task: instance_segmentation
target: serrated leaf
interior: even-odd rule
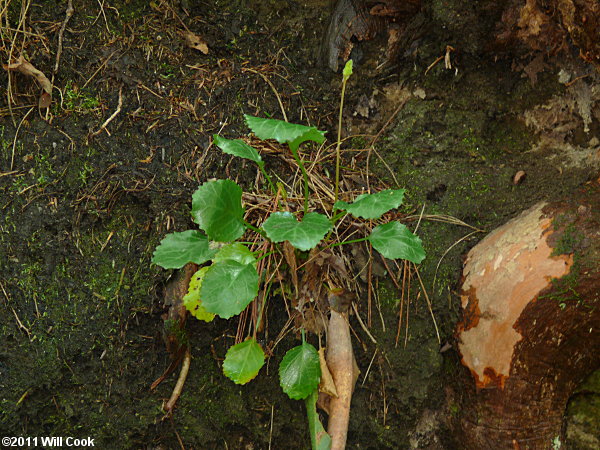
[[[353,60],[349,59],[346,63],[343,70],[343,81],[347,81],[352,74],[353,72]]]
[[[286,142],[294,153],[301,144],[306,141],[313,141],[320,144],[325,140],[324,131],[321,131],[314,127],[310,127],[298,124],[291,124],[287,122],[275,119],[267,119],[255,117],[248,115],[244,115],[247,125],[257,137],[264,140],[269,139],[274,139],[283,144]]]
[[[210,249],[208,239],[204,234],[197,230],[188,230],[183,232],[177,232],[166,235],[154,252],[152,262],[166,269],[175,269],[180,268],[189,262],[201,264],[211,259],[216,252]]]
[[[227,319],[238,314],[245,309],[248,304],[255,298],[258,292],[258,274],[253,264],[243,264],[234,260],[226,260],[213,263],[205,275],[200,290],[200,298],[207,312],[219,315],[222,318]]]
[[[242,190],[236,183],[230,180],[217,180],[204,183],[192,194],[192,213],[193,219],[208,236],[212,240],[222,242],[230,242],[242,236],[245,230],[243,219],[244,212],[241,201]]]
[[[385,257],[391,259],[404,259],[418,264],[426,257],[422,244],[421,239],[410,231],[406,226],[398,222],[391,222],[385,224],[376,226],[367,238],[371,243],[375,249]]]
[[[304,251],[314,248],[331,228],[331,224],[326,216],[315,212],[307,213],[299,223],[292,213],[286,212],[275,212],[269,216],[262,226],[268,237],[274,242],[278,242],[289,241],[294,247]]]
[[[191,277],[187,293],[183,298],[183,303],[187,310],[195,317],[206,322],[210,322],[214,319],[215,315],[206,311],[200,299],[200,289],[204,277],[209,268],[210,267],[202,267]]]
[[[237,384],[245,384],[256,376],[264,364],[265,355],[260,345],[253,339],[249,339],[245,341],[230,347],[226,354],[223,364],[223,371],[225,375]]]
[[[372,194],[363,194],[358,196],[353,203],[349,203],[341,201],[336,202],[334,207],[338,209],[347,211],[356,217],[361,217],[367,219],[377,219],[387,212],[401,205],[402,203],[405,191],[404,189],[392,190],[389,189]]]
[[[318,389],[316,389],[305,399],[305,403],[307,410],[307,414],[309,425],[309,433],[311,437],[311,445],[313,450],[330,450],[332,441],[330,435],[325,430],[319,419],[319,416],[316,409],[316,405],[318,397]]]
[[[317,350],[311,344],[304,342],[302,344],[289,350],[284,357],[279,368],[280,384],[283,390],[290,398],[298,400],[308,397],[317,387],[321,376],[319,358]]]
[[[213,262],[217,262],[221,261],[232,260],[239,262],[242,264],[256,264],[256,259],[253,253],[244,245],[238,242],[235,242],[230,244],[225,245],[219,249],[213,259]]]
[[[257,150],[243,141],[238,139],[232,140],[221,137],[214,134],[213,139],[215,144],[225,153],[229,154],[253,161],[259,165],[264,165],[261,157]]]

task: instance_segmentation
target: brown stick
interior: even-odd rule
[[[178,380],[169,400],[168,401],[163,408],[167,412],[171,412],[181,394],[184,385],[188,374],[191,360],[191,353],[189,347],[188,347],[184,356],[180,374]]]
[[[341,450],[345,448],[349,421],[351,399],[355,381],[354,374],[354,361],[347,313],[340,313],[332,309],[328,330],[327,363],[335,384],[338,396],[330,398],[328,432],[332,439],[331,450]]]
[[[65,18],[63,22],[59,31],[58,38],[58,44],[56,56],[55,64],[53,72],[53,82],[54,80],[54,75],[58,72],[60,61],[61,56],[63,48],[63,36],[67,25],[74,12],[74,9],[72,4],[72,0],[68,0],[67,7],[65,13]]]
[[[92,133],[91,133],[90,137],[93,137],[99,135],[102,131],[106,131],[109,136],[110,136],[110,134],[106,128],[109,123],[121,112],[123,98],[122,97],[122,85],[119,91],[119,95],[117,108],[109,118],[102,124],[98,130]]]

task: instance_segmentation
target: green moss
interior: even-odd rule
[[[596,370],[577,388],[567,407],[567,435],[570,441],[573,437],[578,437],[580,441],[580,445],[587,443],[592,448],[594,440],[596,443],[600,436],[600,370]],[[570,442],[570,446],[577,447],[576,442]],[[576,431],[571,429],[576,427]]]
[[[356,149],[361,149],[366,147],[367,143],[366,139],[364,137],[360,136],[356,136],[351,139],[351,148]]]
[[[568,274],[558,279],[554,277],[551,281],[552,286],[549,293],[539,296],[539,299],[550,299],[558,302],[561,309],[565,309],[568,305],[577,306],[585,306],[585,300],[576,290],[580,273],[580,262],[579,257],[575,255],[574,261]]]
[[[580,248],[581,244],[585,237],[582,232],[578,231],[573,223],[569,223],[565,228],[560,238],[553,249],[551,256],[556,256],[575,253],[576,249]],[[554,225],[555,229],[562,226]]]
[[[65,86],[63,96],[63,107],[70,112],[85,113],[95,111],[100,105],[100,100],[89,91],[89,89],[82,89],[75,85],[69,80]]]

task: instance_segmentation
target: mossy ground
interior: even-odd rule
[[[246,132],[241,113],[281,117],[275,92],[252,69],[270,78],[292,121],[314,124],[334,135],[339,76],[323,71],[317,59],[329,12],[324,2],[309,2],[301,8],[289,8],[294,2],[153,2],[126,0],[78,6],[65,34],[63,61],[55,83],[63,95],[55,95],[51,120],[44,120],[35,108],[15,133],[27,110],[15,108],[14,120],[6,113],[0,137],[0,283],[0,429],[3,435],[94,436],[99,448],[177,447],[177,432],[188,448],[269,448],[297,448],[309,446],[302,403],[288,400],[277,385],[276,367],[287,347],[284,340],[259,378],[247,386],[238,387],[221,376],[220,361],[235,335],[236,323],[187,323],[193,358],[190,374],[172,421],[162,419],[161,405],[175,382],[174,374],[153,393],[148,388],[170,363],[162,340],[161,293],[168,274],[149,264],[152,252],[166,232],[190,228],[189,196],[199,183],[216,176],[237,178],[241,185],[251,186],[255,176],[253,167],[222,156],[208,144],[213,132],[234,138]],[[448,214],[487,231],[539,200],[569,192],[586,179],[586,171],[571,171],[555,183],[556,173],[528,151],[535,138],[519,119],[520,113],[561,88],[549,78],[535,87],[508,69],[510,62],[464,56],[459,77],[436,67],[426,78],[422,74],[442,46],[433,33],[422,45],[421,59],[402,65],[393,79],[425,90],[425,99],[410,99],[377,145],[408,194],[407,211],[426,205],[426,214]],[[424,408],[435,409],[444,403],[444,387],[453,370],[444,359],[425,300],[413,288],[406,344],[404,328],[397,348],[395,341],[400,292],[381,279],[378,298],[382,317],[373,312],[371,331],[379,344],[373,345],[354,318],[351,323],[358,336],[355,350],[362,373],[355,393],[349,439],[356,448],[403,448],[408,446],[408,434]],[[482,234],[460,242],[437,264],[448,248],[471,230],[459,226],[425,220],[418,227],[428,254],[420,273],[429,293],[443,343],[451,338],[459,309],[456,293],[462,255]],[[356,87],[349,91],[349,105],[375,85],[387,83],[367,62],[355,68]],[[182,27],[170,8],[175,9],[189,28],[207,39],[209,55],[186,48],[180,35]],[[64,17],[63,2],[48,2],[53,8],[35,10],[30,22],[60,24]],[[14,91],[22,104],[36,102],[37,88],[28,78],[13,76]],[[41,70],[49,72],[55,60],[41,51],[43,42],[28,41],[27,56]],[[117,107],[120,89],[124,98],[121,113],[99,135],[91,136]],[[269,309],[271,326],[281,325],[285,320],[275,305]],[[526,182],[517,186],[510,180],[516,170],[527,170]],[[385,179],[387,170],[373,159],[373,168]],[[2,86],[6,86],[7,72],[1,72]],[[364,314],[364,298],[358,308]]]

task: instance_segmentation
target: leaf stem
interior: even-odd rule
[[[334,204],[338,201],[339,188],[340,172],[340,163],[341,135],[342,123],[343,109],[345,94],[346,84],[348,79],[345,75],[343,78],[341,96],[339,111],[338,126],[337,140],[336,147],[336,168],[335,181],[334,200]],[[335,215],[336,209],[334,205],[333,212],[333,215]]]
[[[257,333],[263,316],[264,310],[267,300],[269,297],[270,290],[272,285],[272,281],[269,281],[265,293],[264,297],[263,295],[262,303],[260,307],[260,312],[259,312],[257,321],[256,321],[253,334],[253,338],[256,340]]]
[[[331,244],[328,248],[331,248],[342,245],[354,243],[363,242],[369,239],[367,238],[369,237],[365,237],[363,238],[347,241],[339,242]]]
[[[257,258],[257,262],[260,261],[265,258],[277,252],[273,251],[270,251],[263,254]]]
[[[343,211],[332,217],[331,221],[334,225],[338,222],[337,221],[344,217],[347,213],[346,211]]]
[[[273,184],[272,180],[266,171],[264,167],[264,163],[262,164],[257,165],[264,176],[271,190],[274,195],[278,192],[277,191],[274,184]]]
[[[290,147],[292,154],[300,169],[302,173],[304,184],[304,214],[308,213],[308,202],[309,198],[308,181],[308,175],[298,153],[298,149],[294,150]]]
[[[242,219],[243,222],[246,227],[251,230],[259,234],[264,237],[266,237],[266,233],[262,230],[254,226],[245,220]]]
[[[328,241],[335,229],[335,227],[339,219],[343,218],[347,213],[346,211],[343,211],[338,214],[333,216],[330,220],[332,224],[332,226],[327,235],[324,239],[324,241]],[[335,214],[336,210],[336,209],[332,210]]]

